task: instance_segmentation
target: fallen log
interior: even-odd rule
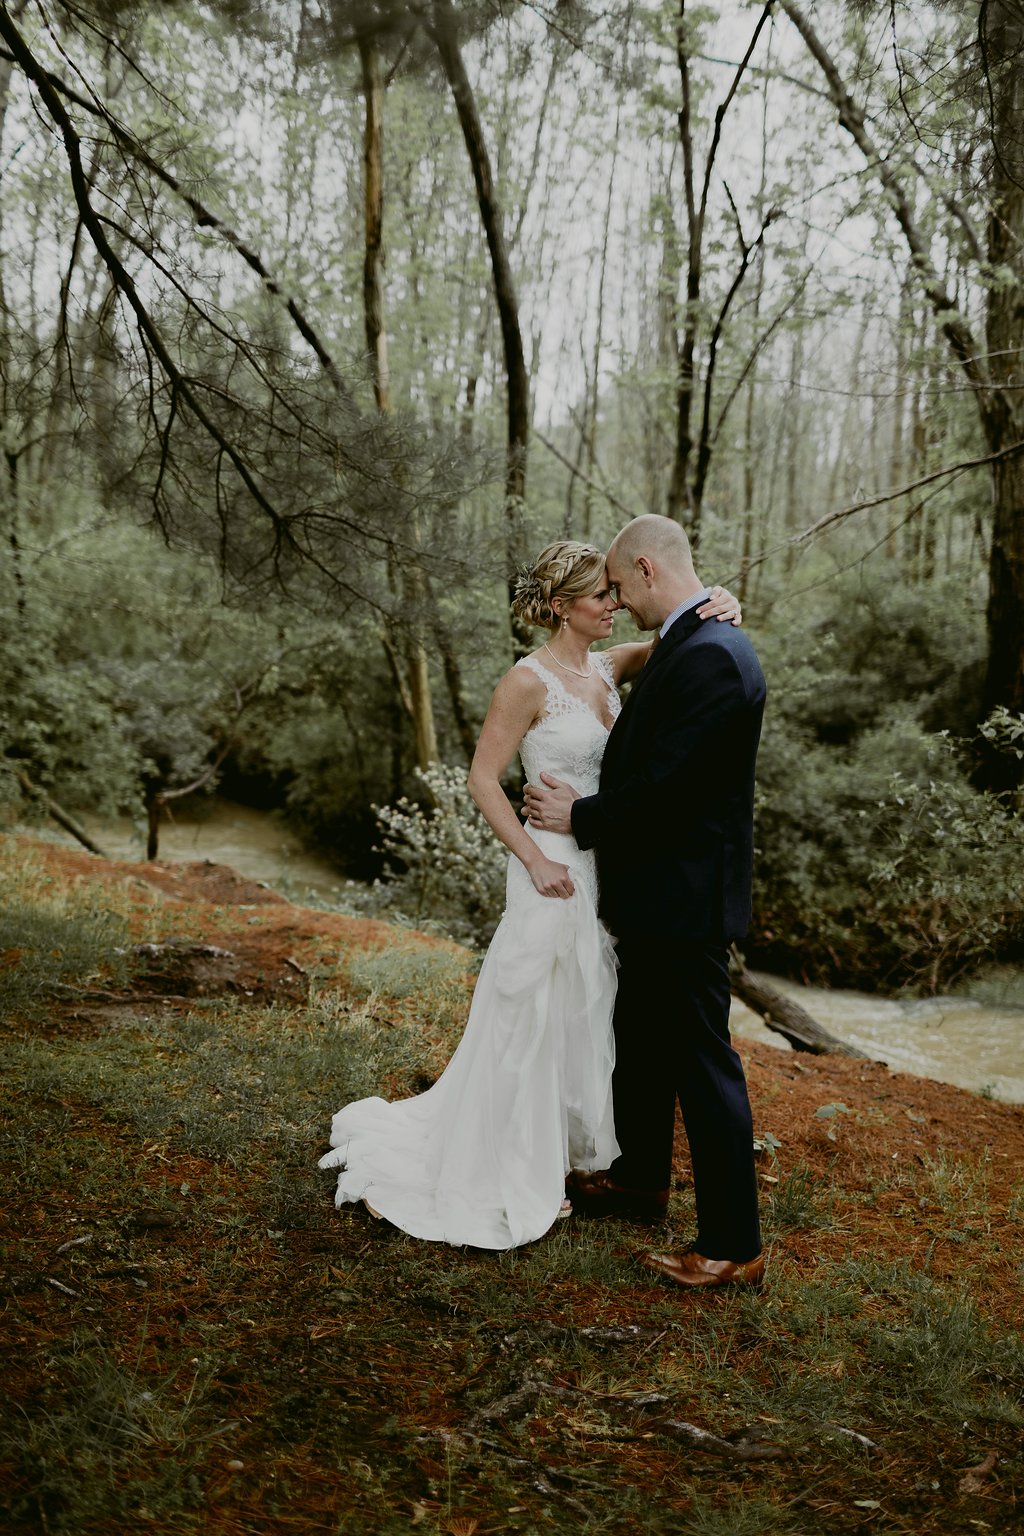
[[[48,815],[80,842],[86,849],[95,855],[104,858],[110,857],[105,851],[93,841],[84,828],[45,791],[34,783],[24,771],[7,759],[5,765],[12,773],[26,797],[41,803]]]
[[[813,1018],[801,1005],[787,997],[760,975],[748,971],[738,950],[733,946],[730,952],[730,982],[732,993],[761,1018],[767,1027],[785,1037],[795,1050],[819,1054],[833,1054],[869,1060],[866,1053],[833,1035]]]

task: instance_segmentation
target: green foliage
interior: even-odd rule
[[[999,750],[1010,753],[1019,760],[1024,757],[1024,716],[1016,715],[1004,707],[998,707],[980,727],[980,734],[988,742]]]
[[[95,663],[67,652],[61,624],[53,608],[44,603],[16,622],[12,608],[0,613],[0,771],[6,758],[11,766],[0,772],[0,799],[17,803],[22,793],[13,776],[13,766],[21,767],[39,787],[73,803],[112,813],[130,803],[142,768],[142,759],[123,730],[117,712],[117,689],[112,680],[98,672]]]
[[[867,597],[852,585],[838,590],[833,617],[825,624],[813,614],[773,631],[763,646],[771,693],[759,763],[754,944],[769,962],[814,977],[878,986],[910,984],[935,991],[987,958],[1015,954],[1023,941],[1024,832],[1011,804],[972,787],[970,746],[927,727],[972,677],[978,652],[978,621],[964,593],[890,588]]]
[[[237,715],[240,690],[250,685],[267,649],[275,642],[267,628],[223,607],[213,570],[206,562],[184,561],[160,545],[152,535],[119,518],[104,518],[94,503],[74,510],[56,499],[37,509],[41,550],[24,570],[20,590],[10,581],[0,584],[0,740],[4,755],[62,803],[106,814],[120,810],[141,813],[145,791],[188,784],[200,774]],[[127,573],[131,581],[123,588],[118,579]]]
[[[381,645],[367,625],[295,618],[289,623],[279,659],[267,670],[238,725],[234,766],[242,775],[265,786],[312,845],[330,851],[338,862],[365,874],[371,869],[366,855],[373,836],[372,800],[392,779],[395,741],[403,736],[403,724]]]
[[[756,907],[759,934],[766,945],[791,952],[808,971],[898,984],[909,981],[936,990],[984,959],[1010,952],[1020,943],[1024,840],[1019,818],[1001,800],[973,789],[967,777],[971,761],[947,736],[927,734],[902,710],[884,725],[866,732],[843,752],[803,738],[767,737],[759,794],[758,834],[761,850]]]
[[[872,867],[867,917],[897,954],[900,973],[937,991],[964,971],[1024,941],[1024,827],[1019,816],[999,798],[974,791],[965,780],[930,779],[926,784],[909,782],[900,771],[891,776],[888,795],[880,801],[872,837],[877,851]]]

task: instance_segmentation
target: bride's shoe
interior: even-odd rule
[[[559,1219],[563,1219],[572,1215],[572,1202],[567,1198],[562,1200],[558,1214]]]

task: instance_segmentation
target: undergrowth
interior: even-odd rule
[[[66,1028],[37,1030],[26,1012],[0,1038],[6,1069],[0,1120],[6,1352],[0,1447],[3,1527],[14,1536],[113,1536],[141,1530],[167,1536],[421,1532],[450,1536],[569,1531],[676,1536],[817,1536],[820,1532],[958,1536],[1013,1527],[1024,1485],[1024,1345],[1005,1320],[1021,1287],[993,1191],[994,1163],[930,1149],[869,1187],[847,1170],[850,1153],[824,1135],[817,1161],[780,1143],[762,1174],[770,1282],[764,1292],[685,1297],[652,1282],[633,1257],[653,1234],[618,1222],[561,1221],[541,1242],[497,1255],[414,1241],[359,1208],[333,1209],[333,1175],[317,1170],[332,1110],[355,1096],[413,1091],[451,1048],[465,1014],[466,984],[449,953],[404,937],[391,950],[347,955],[344,986],[321,965],[302,1005],[268,1007],[226,998],[62,1017]],[[692,1193],[676,1188],[660,1245],[678,1245],[692,1229]]]
[[[123,981],[129,968],[125,953],[127,924],[124,913],[49,878],[29,852],[21,851],[17,860],[0,859],[0,1017],[12,1019],[37,1014],[52,998],[68,995],[73,983],[77,988],[101,981]]]

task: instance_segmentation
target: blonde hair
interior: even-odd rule
[[[578,598],[591,595],[598,590],[604,577],[605,555],[593,546],[572,541],[559,541],[545,547],[531,566],[522,568],[517,575],[511,607],[514,615],[529,624],[546,627],[553,631],[558,628],[561,619],[552,605],[556,598],[569,605]]]

